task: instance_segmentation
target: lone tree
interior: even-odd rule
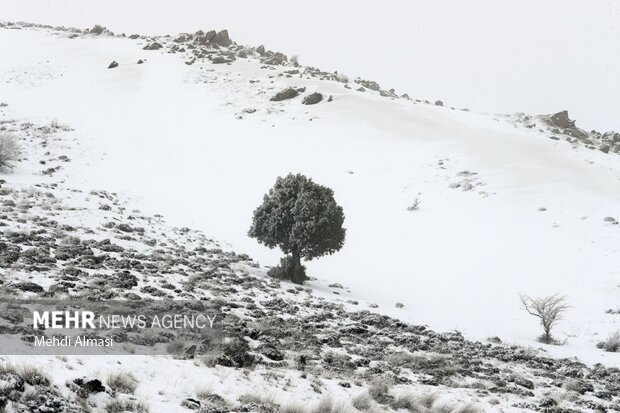
[[[270,248],[279,247],[287,256],[281,259],[280,267],[271,271],[271,275],[287,278],[298,284],[302,284],[305,279],[305,269],[301,263],[301,258],[308,260],[341,250],[344,243],[346,231],[343,227],[344,217],[343,211],[334,199],[332,189],[317,184],[302,174],[290,174],[285,177],[278,177],[274,186],[264,197],[263,203],[254,211],[253,222],[248,234]]]
[[[524,308],[529,314],[540,319],[540,322],[543,328],[543,334],[539,339],[542,343],[551,344],[555,342],[555,341],[551,334],[551,331],[554,325],[562,319],[562,315],[569,307],[565,300],[564,296],[554,295],[546,297],[534,298],[524,295],[519,295]]]

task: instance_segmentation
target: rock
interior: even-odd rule
[[[443,102],[441,100],[437,100],[435,103],[436,106],[444,106]]]
[[[322,101],[323,100],[323,96],[321,93],[315,92],[309,95],[308,95],[303,98],[302,103],[305,105],[311,105],[316,104]]]
[[[181,406],[186,408],[190,410],[197,410],[201,408],[201,402],[198,400],[191,398],[186,398],[181,402]]]
[[[163,47],[160,43],[156,42],[152,42],[152,43],[146,45],[143,49],[144,50],[158,50],[162,48]]]
[[[25,281],[24,282],[20,282],[13,284],[13,287],[19,290],[26,292],[30,292],[39,293],[44,291],[43,287],[33,282],[29,282]]]
[[[531,382],[533,381],[527,379],[517,378],[514,383],[520,386],[531,390],[534,389],[534,382]]]
[[[266,51],[265,56],[262,60],[261,58],[261,63],[274,66],[287,64],[286,63],[288,62],[288,57],[284,54],[280,52],[270,53],[272,52],[267,52]]]
[[[133,34],[129,36],[129,40],[130,39],[134,40],[140,38],[140,35],[138,34]]]
[[[380,87],[378,83],[373,81],[366,80],[360,79],[356,79],[355,82],[359,84],[368,89],[375,91],[379,91]]]
[[[216,34],[211,41],[213,43],[217,44],[221,46],[226,47],[230,46],[232,43],[232,41],[229,36],[228,31],[225,29]]]
[[[222,56],[216,56],[211,60],[213,64],[221,64],[230,63],[234,61],[234,59],[232,59]]]
[[[108,69],[110,69],[115,68],[119,66],[119,64],[115,61],[113,61],[109,64]]]
[[[298,96],[300,92],[299,93],[298,89],[291,87],[289,87],[277,93],[269,100],[274,101],[279,101],[288,100],[294,98]]]
[[[256,51],[260,56],[264,56],[266,51],[265,52],[265,47],[262,45],[261,45],[256,48]]]
[[[549,120],[551,124],[558,127],[562,129],[566,129],[575,127],[575,122],[569,118],[568,111],[565,110],[552,115],[551,115]]]
[[[75,391],[79,396],[83,398],[87,398],[91,394],[100,393],[105,392],[109,394],[113,392],[108,388],[98,379],[83,377],[75,379],[71,382],[67,383],[68,387]]]
[[[137,63],[138,64],[142,64],[145,62],[141,59],[139,59]]]
[[[99,25],[95,25],[94,27],[89,30],[89,34],[100,35],[107,32],[112,33],[108,31],[107,28]]]

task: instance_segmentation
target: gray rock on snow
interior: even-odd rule
[[[298,89],[291,87],[289,87],[275,94],[270,100],[273,101],[279,101],[288,100],[297,97],[300,93],[300,89]]]
[[[575,127],[575,121],[569,118],[568,111],[565,110],[554,114],[550,116],[550,123],[554,126],[556,126],[562,129],[566,129]]]
[[[318,92],[314,92],[314,93],[308,95],[303,98],[302,103],[305,105],[311,105],[316,104],[322,101],[323,100],[323,96],[322,94]]]
[[[152,43],[146,45],[143,49],[144,50],[158,50],[162,48],[163,47],[160,43],[156,42],[152,42]]]

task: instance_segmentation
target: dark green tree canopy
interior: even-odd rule
[[[333,253],[341,249],[344,243],[346,231],[343,227],[344,217],[343,211],[333,198],[333,190],[315,183],[310,179],[300,174],[290,174],[285,177],[278,177],[274,186],[264,197],[263,203],[254,212],[253,223],[248,235],[255,238],[261,243],[271,248],[280,247],[285,254],[291,254],[293,258],[300,257],[309,260],[324,255]]]

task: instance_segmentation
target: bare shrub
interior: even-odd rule
[[[407,210],[410,211],[415,211],[419,209],[421,202],[420,198],[418,197],[416,197],[412,203],[412,204],[407,207]]]
[[[21,376],[24,381],[32,386],[42,385],[43,386],[48,386],[51,382],[49,375],[38,368],[33,366],[27,365],[22,365],[17,371],[18,375]]]
[[[0,135],[0,171],[9,171],[13,169],[15,164],[19,159],[20,153],[20,149],[19,145],[14,137],[10,135]]]
[[[390,398],[388,394],[391,386],[385,379],[375,379],[370,385],[368,392],[371,398],[381,404],[386,403]]]
[[[372,405],[372,401],[368,393],[363,393],[354,397],[352,400],[352,404],[355,409],[362,411],[366,411],[370,409]]]
[[[608,352],[620,352],[620,330],[610,334],[608,338],[604,341],[598,344],[598,347],[603,349]]]
[[[400,395],[394,404],[393,408],[398,409],[405,409],[412,413],[431,413],[439,395],[435,393],[427,393],[420,395],[412,393],[406,393],[401,395]]]
[[[456,408],[456,413],[481,413],[484,411],[483,410],[480,405],[479,405],[475,403],[468,403],[462,406],[460,406],[457,410]]]
[[[569,307],[566,302],[565,297],[557,295],[553,295],[545,297],[534,298],[524,295],[519,295],[524,308],[529,314],[540,319],[541,326],[543,327],[543,335],[539,337],[539,341],[548,344],[558,343],[552,336],[551,333],[552,328],[562,319],[562,315]]]
[[[114,399],[105,404],[105,412],[110,413],[122,413],[126,412],[139,413],[149,413],[150,411],[149,407],[145,403],[138,401],[128,400]]]
[[[279,411],[279,413],[307,413],[306,409],[303,405],[295,403],[286,403],[288,404],[281,405]]]
[[[344,403],[335,403],[331,397],[326,397],[321,400],[318,404],[312,411],[312,413],[346,413],[348,409]]]
[[[166,351],[168,354],[175,355],[181,355],[183,352],[185,348],[185,342],[182,340],[176,340],[169,342],[166,346]]]
[[[112,389],[118,392],[122,393],[133,394],[136,389],[138,384],[138,380],[130,373],[124,372],[117,372],[109,375],[106,382]]]

